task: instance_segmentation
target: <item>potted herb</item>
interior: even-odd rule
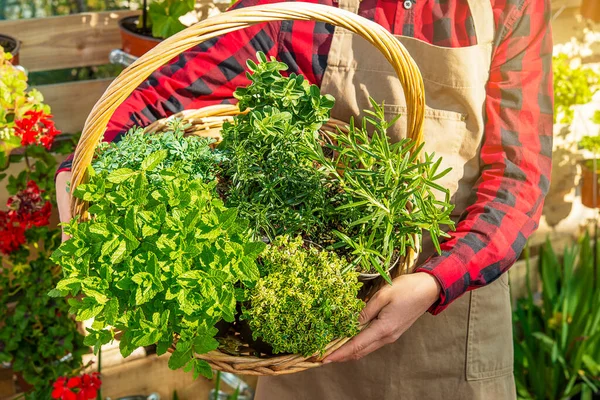
[[[15,65],[19,65],[19,58],[20,42],[16,39],[10,36],[0,33],[0,53],[7,52],[12,56],[11,63]]]
[[[200,17],[194,12],[196,4],[195,0],[162,0],[152,1],[148,6],[148,0],[143,0],[141,7],[143,13],[139,16],[132,16],[121,19],[119,23],[122,40],[122,50],[134,56],[139,57],[155,46],[162,40],[171,36],[181,31],[201,18],[206,18],[219,10],[213,6],[209,10],[204,7],[200,13]]]

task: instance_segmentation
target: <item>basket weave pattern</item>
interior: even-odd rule
[[[346,29],[363,37],[382,53],[393,66],[403,87],[407,104],[407,136],[420,145],[422,138],[424,107],[424,91],[422,78],[416,64],[399,41],[380,25],[345,10],[315,4],[298,2],[284,2],[241,9],[224,13],[203,21],[164,41],[140,58],[117,77],[96,104],[88,117],[74,156],[71,185],[72,189],[86,180],[87,168],[91,163],[95,149],[100,142],[110,118],[119,105],[154,71],[184,51],[212,38],[260,23],[285,20],[311,20],[323,22]],[[294,373],[322,365],[321,360],[347,342],[350,338],[342,338],[330,342],[321,358],[296,355],[262,356],[248,355],[229,355],[218,350],[195,356],[208,362],[213,369],[245,375],[278,375]],[[218,142],[222,124],[240,113],[236,105],[215,105],[196,110],[186,110],[171,117],[183,119],[190,126],[186,133],[201,136],[215,138]],[[73,197],[71,201],[71,214],[86,218],[87,203]],[[417,253],[411,249],[407,256],[402,258],[396,268],[401,271],[409,270],[416,261]],[[160,133],[167,127],[166,118],[155,122],[146,128],[147,133]],[[332,118],[322,129],[329,130],[346,125]]]

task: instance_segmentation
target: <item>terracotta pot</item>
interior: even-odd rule
[[[582,16],[587,19],[597,22],[600,22],[600,2],[597,0],[583,0],[580,11]]]
[[[593,170],[583,164],[582,168],[581,191],[582,202],[584,206],[591,208],[596,208],[600,207],[600,181],[596,186],[596,204],[594,204],[594,177]],[[600,176],[600,171],[595,175],[597,180]]]
[[[13,65],[19,65],[19,58],[20,42],[16,39],[8,35],[0,34],[0,44],[4,49],[5,51],[9,52],[13,55],[13,59],[11,61]]]
[[[162,41],[162,39],[158,39],[150,36],[143,35],[132,30],[133,27],[137,26],[138,16],[131,16],[123,18],[119,21],[119,25],[122,39],[122,50],[127,53],[137,57],[141,56]]]

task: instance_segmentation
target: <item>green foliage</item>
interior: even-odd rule
[[[150,17],[152,28],[152,36],[165,39],[176,34],[186,28],[178,19],[193,10],[194,10],[195,0],[163,0],[161,1],[152,1],[148,10],[148,14]]]
[[[538,268],[542,283],[541,303],[535,301],[535,294],[531,288],[529,277],[529,263],[527,273],[528,297],[518,300],[514,314],[515,344],[515,377],[519,398],[542,400],[566,399],[582,391],[600,391],[600,291],[599,278],[593,264],[594,258],[589,236],[585,235],[578,244],[566,249],[562,258],[556,255],[549,242],[543,247],[538,264]]]
[[[272,239],[279,234],[304,232],[310,234],[325,223],[332,188],[322,182],[321,178],[315,171],[313,160],[301,151],[305,139],[318,136],[318,131],[327,120],[334,101],[331,96],[322,96],[315,85],[311,85],[301,76],[292,75],[285,79],[281,74],[288,66],[272,59],[269,63],[264,54],[258,53],[259,64],[249,60],[247,64],[251,72],[248,76],[252,83],[247,88],[238,88],[234,95],[239,101],[240,110],[249,112],[235,117],[234,122],[224,124],[222,132],[223,140],[219,148],[224,150],[228,158],[224,168],[225,179],[228,183],[227,204],[239,209],[240,216],[249,220],[255,231]]]
[[[25,380],[35,388],[24,396],[33,400],[50,398],[51,385],[59,376],[68,375],[81,368],[81,355],[88,350],[83,344],[83,337],[77,330],[76,323],[68,315],[69,306],[65,300],[53,299],[43,295],[53,288],[60,279],[60,271],[48,256],[60,245],[60,230],[53,226],[31,227],[25,233],[27,242],[17,250],[7,255],[2,255],[2,264],[0,268],[0,362],[10,362],[14,371],[22,373]],[[54,150],[55,154],[50,154],[41,146],[26,146],[21,153],[8,156],[6,166],[24,165],[25,167],[15,175],[0,174],[0,182],[4,183],[7,194],[14,195],[25,188],[30,180],[35,181],[40,189],[44,190],[43,198],[55,205],[55,190],[53,178],[57,165],[55,155],[71,153],[74,147],[74,138],[55,142]]]
[[[248,320],[254,339],[260,338],[271,345],[275,353],[298,353],[308,356],[323,351],[327,344],[337,338],[353,336],[358,332],[358,317],[364,303],[356,297],[361,284],[357,281],[358,274],[354,271],[343,273],[346,262],[332,252],[320,250],[314,247],[304,248],[302,237],[291,240],[286,236],[279,236],[261,256],[261,277],[249,294],[248,303],[243,312],[243,318]]]
[[[573,106],[589,103],[597,90],[600,82],[600,75],[590,68],[577,67],[573,68],[571,65],[571,61],[566,54],[561,54],[553,57],[554,93],[554,116],[555,122],[570,124],[574,117],[574,111]]]
[[[390,144],[386,131],[396,121],[385,121],[383,107],[371,100],[373,108],[363,120],[362,129],[351,121],[348,134],[340,131],[330,134],[333,143],[326,146],[336,154],[333,158],[326,157],[320,141],[310,138],[307,142],[306,152],[320,165],[320,169],[326,179],[331,180],[345,192],[346,198],[337,208],[331,218],[340,221],[341,228],[335,231],[340,240],[334,247],[344,249],[352,254],[353,265],[359,265],[364,272],[377,271],[391,283],[384,266],[390,266],[398,256],[406,255],[406,247],[419,248],[413,239],[414,235],[421,237],[423,230],[430,232],[435,248],[440,251],[438,236],[447,236],[441,229],[441,225],[455,226],[449,215],[454,207],[449,202],[449,191],[434,182],[450,171],[438,171],[441,159],[434,160],[434,155],[425,154],[423,162],[419,160],[420,149],[414,149],[414,143],[408,139]],[[435,192],[442,193],[444,201],[436,200]]]
[[[250,241],[247,226],[237,216],[236,209],[226,209],[215,193],[215,182],[207,184],[200,178],[194,179],[184,172],[188,167],[177,161],[168,167],[166,148],[147,155],[141,162],[139,170],[124,168],[98,173],[90,169],[90,182],[76,187],[74,196],[91,202],[91,220],[86,222],[71,221],[64,229],[72,237],[53,254],[53,260],[63,266],[64,277],[50,294],[54,296],[85,295],[81,300],[74,298],[68,299],[77,320],[96,319],[85,342],[96,349],[111,340],[115,329],[125,331],[120,343],[121,352],[125,357],[138,347],[158,343],[158,354],[164,354],[178,334],[176,349],[168,363],[172,369],[182,368],[197,375],[211,376],[211,369],[205,361],[193,358],[194,353],[204,354],[217,348],[215,324],[222,320],[233,322],[236,309],[236,286],[251,284],[260,276],[254,260],[266,245]]]
[[[143,169],[142,163],[153,153],[156,157],[165,154],[159,162],[160,168],[153,169],[147,173],[150,182],[154,182],[158,179],[161,169],[173,167],[176,162],[181,172],[188,174],[193,179],[201,179],[206,182],[214,180],[218,164],[224,160],[219,151],[212,151],[209,146],[214,140],[192,136],[184,137],[186,126],[179,120],[169,121],[168,130],[160,134],[144,134],[143,128],[132,128],[119,142],[103,142],[98,148],[92,166],[97,173],[112,172],[120,168],[126,168],[136,171]]]
[[[596,155],[600,155],[600,136],[583,136],[579,144],[580,144],[580,147],[591,152]]]
[[[9,269],[5,268],[0,271],[0,319],[2,326],[0,330],[0,362],[11,362],[13,370],[22,373],[25,380],[34,387],[34,391],[26,395],[29,399],[50,398],[51,383],[60,376],[69,374],[81,367],[81,357],[87,350],[83,344],[83,337],[77,332],[75,322],[67,316],[69,307],[64,299],[52,299],[43,294],[55,285],[60,278],[60,273],[48,259],[44,251],[34,259],[25,260]],[[50,234],[46,228],[48,239],[45,245],[54,246],[59,239],[58,231],[54,230]]]

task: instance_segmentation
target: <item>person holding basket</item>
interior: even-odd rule
[[[424,128],[425,150],[442,157],[442,169],[453,168],[440,184],[451,190],[456,229],[444,243],[438,256],[427,238],[414,273],[398,276],[371,298],[361,315],[361,323],[369,325],[359,334],[324,360],[325,366],[286,376],[260,378],[256,399],[514,399],[512,328],[507,272],[538,225],[551,173],[553,107],[551,58],[550,1],[520,0],[322,0],[313,2],[350,11],[378,23],[395,35],[413,57],[423,77],[426,103]],[[400,113],[400,120],[387,131],[394,142],[406,136],[406,101],[396,73],[381,53],[361,37],[319,21],[280,21],[260,24],[210,40],[187,50],[156,71],[117,108],[104,134],[104,141],[116,141],[133,125],[143,126],[183,110],[233,102],[232,91],[248,83],[244,70],[245,61],[261,51],[287,64],[292,72],[301,74],[337,99],[331,117],[347,121],[369,107],[369,97],[385,101],[385,113],[391,118]],[[56,177],[57,193],[61,222],[71,219],[66,182],[70,181],[71,159],[61,164]],[[234,9],[276,2],[267,0],[239,0]]]

